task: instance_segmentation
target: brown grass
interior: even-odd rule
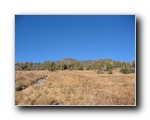
[[[15,81],[16,86],[20,86],[20,80],[23,87],[24,83],[27,87],[28,86],[24,91],[16,91],[15,94],[15,104],[18,105],[50,105],[54,102],[58,102],[61,105],[135,105],[135,74],[122,74],[116,70],[113,71],[113,74],[96,74],[96,72],[92,71],[79,71],[75,70],[69,71],[70,70],[66,70],[64,71],[56,71],[52,72],[46,71],[17,71],[16,74],[16,83]],[[36,81],[42,77],[48,76],[48,80],[39,86],[34,86],[32,81]]]
[[[23,88],[25,88],[35,83],[37,80],[47,77],[47,73],[46,73],[42,71],[35,72],[34,70],[34,72],[30,71],[16,71],[15,74],[15,90],[17,91]]]

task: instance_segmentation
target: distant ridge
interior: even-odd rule
[[[79,61],[79,60],[71,58],[66,58],[58,60],[59,61]]]
[[[114,60],[107,58],[101,58],[93,60],[92,59],[82,60],[75,59],[71,58],[65,58],[58,60],[54,61],[50,60],[46,60],[42,62],[32,62],[35,63],[44,63],[45,61],[56,62],[57,63],[58,62],[62,62],[66,63],[76,61],[74,62],[79,62],[83,63],[88,62],[92,62],[90,63],[97,61],[105,61],[116,62],[120,61],[121,62],[120,60]],[[33,61],[26,61],[24,62],[14,62],[17,63],[22,63],[29,62],[29,63]],[[124,62],[130,62],[128,61],[121,61]]]

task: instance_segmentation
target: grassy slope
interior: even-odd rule
[[[53,102],[55,101],[62,105],[134,105],[135,103],[135,75],[133,74],[124,75],[117,71],[113,71],[114,74],[96,74],[96,72],[92,71],[81,71],[73,70],[71,71],[67,70],[65,71],[56,71],[52,72],[44,71],[17,71],[16,73],[16,86],[20,85],[17,81],[21,81],[22,77],[24,78],[22,84],[27,82],[37,80],[37,76],[39,77],[48,76],[48,80],[44,82],[41,86],[33,86],[32,84],[28,84],[29,87],[26,88],[25,91],[16,91],[15,94],[15,104],[20,105],[49,105]],[[31,74],[32,72],[32,75],[28,75]]]

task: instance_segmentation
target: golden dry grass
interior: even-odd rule
[[[25,88],[35,83],[37,80],[47,77],[47,74],[45,72],[41,71],[36,72],[34,71],[35,72],[27,71],[16,71],[15,74],[15,90],[18,90],[22,88]]]
[[[17,82],[23,80],[22,84],[26,84],[29,86],[23,91],[15,91],[15,104],[18,105],[50,105],[54,102],[58,102],[61,105],[135,105],[135,74],[126,74],[128,75],[122,74],[116,70],[113,71],[114,74],[98,74],[95,72],[91,70],[87,71],[79,71],[75,70],[69,71],[70,70],[66,70],[64,71],[56,71],[52,72],[46,71],[17,71],[16,74],[15,82],[16,86],[21,83]],[[48,75],[47,81],[45,81],[40,85],[39,86],[35,86],[32,84],[28,84],[29,81],[33,81],[43,75],[44,77]],[[28,75],[28,79],[24,79],[27,77]]]

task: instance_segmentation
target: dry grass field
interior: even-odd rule
[[[56,102],[60,105],[135,105],[135,74],[123,74],[116,70],[113,70],[113,74],[98,74],[92,70],[86,71],[87,70],[82,71],[76,70],[68,71],[70,70],[61,71],[57,71],[49,72],[51,71],[16,71],[15,74],[15,104],[18,105],[51,105],[55,102]]]

